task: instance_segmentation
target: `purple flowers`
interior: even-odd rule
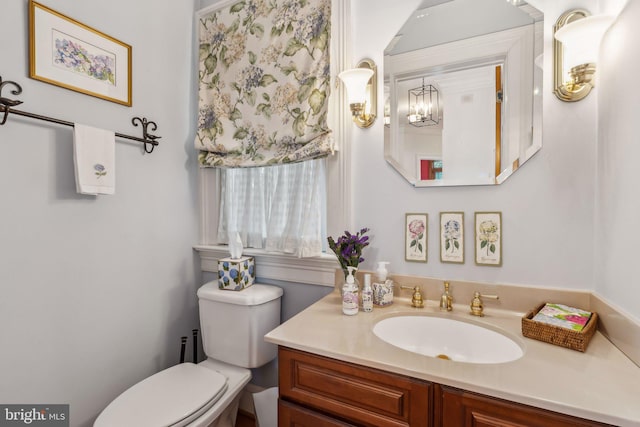
[[[336,255],[342,269],[346,276],[348,271],[347,266],[358,267],[359,263],[365,261],[362,257],[362,252],[363,248],[369,245],[369,237],[364,235],[370,230],[368,228],[364,228],[355,234],[352,234],[346,230],[344,235],[339,237],[337,243],[332,237],[328,237],[329,246]]]

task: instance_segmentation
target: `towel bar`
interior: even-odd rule
[[[9,114],[13,114],[70,127],[74,126],[73,122],[58,119],[15,109],[12,107],[22,104],[22,101],[6,98],[2,96],[2,89],[9,84],[15,88],[10,92],[14,95],[19,95],[23,92],[21,86],[15,82],[11,81],[3,81],[0,75],[0,113],[4,113],[0,119],[0,125],[5,125]],[[142,138],[115,132],[116,137],[132,140],[143,143],[145,152],[152,153],[155,147],[159,144],[157,140],[162,137],[151,134],[147,131],[150,126],[152,131],[158,130],[155,122],[150,121],[145,118],[133,117],[132,124],[137,127],[140,123],[142,127]]]

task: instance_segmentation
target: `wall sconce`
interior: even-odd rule
[[[580,100],[587,96],[595,85],[594,76],[599,48],[602,37],[614,20],[613,16],[591,16],[587,11],[578,9],[569,11],[560,16],[554,27],[554,91],[557,97],[564,101],[571,102]]]
[[[356,68],[343,71],[338,76],[343,82],[347,90],[347,96],[352,114],[352,118],[355,124],[361,128],[367,128],[373,125],[376,118],[377,104],[377,68],[374,62],[369,59],[364,59],[358,63]]]
[[[425,85],[424,78],[422,80],[422,86],[408,91],[409,102],[408,100],[409,109],[408,120],[411,125],[418,127],[437,125],[439,122],[440,113],[439,102],[439,93],[435,86],[429,84]]]

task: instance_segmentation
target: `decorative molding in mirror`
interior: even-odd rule
[[[425,0],[419,9],[415,11],[385,49],[384,62],[385,159],[412,185],[418,187],[468,185],[492,185],[502,183],[542,147],[542,66],[543,14],[523,1],[515,5],[503,0],[453,0],[448,2]],[[430,85],[438,92],[438,116],[429,121],[428,126],[414,127],[410,122],[415,116],[410,107],[428,113],[434,105],[409,106],[411,89]],[[437,163],[438,171],[434,174],[432,165]]]

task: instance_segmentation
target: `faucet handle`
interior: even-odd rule
[[[403,289],[413,290],[414,291],[411,302],[412,302],[412,307],[418,308],[422,308],[424,307],[424,303],[420,287],[418,286],[413,287],[407,286],[400,286],[402,290]]]
[[[481,298],[499,299],[499,295],[486,295],[476,291],[474,292],[474,296],[470,305],[472,315],[483,317],[484,316],[483,309],[483,304]]]

